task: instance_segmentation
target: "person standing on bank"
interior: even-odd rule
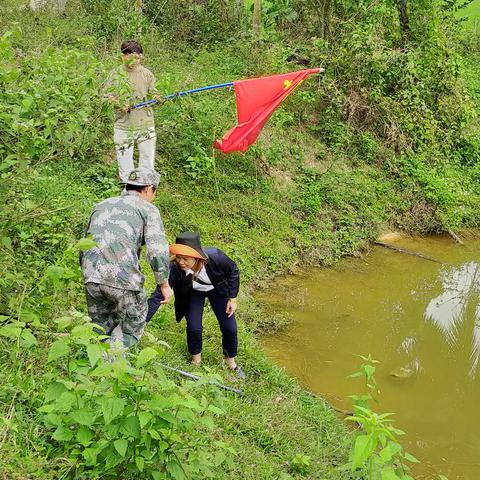
[[[119,176],[122,183],[126,183],[130,172],[134,169],[133,157],[135,144],[137,145],[139,156],[139,168],[146,168],[154,170],[156,141],[154,118],[152,107],[148,106],[137,109],[130,109],[130,105],[147,100],[147,96],[153,96],[158,103],[162,103],[162,98],[155,94],[155,78],[151,71],[140,64],[143,57],[143,49],[139,41],[129,40],[121,43],[122,65],[111,72],[103,88],[104,97],[115,106],[116,117],[114,128],[114,140],[119,170]]]
[[[195,232],[185,232],[177,235],[175,244],[170,246],[169,250],[173,257],[170,266],[169,284],[173,289],[175,299],[174,303],[176,320],[180,322],[185,316],[188,350],[192,357],[192,363],[200,366],[202,347],[202,324],[204,305],[207,297],[218,321],[222,335],[222,343],[225,364],[241,379],[245,379],[245,374],[237,364],[235,360],[238,346],[235,312],[238,308],[236,299],[239,289],[239,272],[236,263],[219,249],[214,247],[202,249],[199,234]],[[163,298],[161,290],[157,287],[149,300],[149,307],[147,317],[147,323],[158,309]]]
[[[147,260],[151,267],[163,299],[161,303],[167,303],[173,294],[168,282],[169,264],[168,246],[159,210],[153,204],[160,177],[156,171],[144,169],[134,169],[130,173],[124,190],[120,196],[107,199],[95,205],[84,234],[92,236],[97,245],[81,253],[80,261],[85,285],[88,311],[92,321],[102,327],[107,335],[112,335],[112,342],[119,338],[127,348],[136,343],[143,333],[148,309],[147,298],[144,288],[144,276],[140,268],[139,260],[141,246],[145,244]]]

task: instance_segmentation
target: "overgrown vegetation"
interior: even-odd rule
[[[287,271],[298,263],[329,264],[343,255],[358,254],[381,230],[396,229],[422,233],[455,230],[480,225],[480,144],[477,113],[480,105],[478,38],[463,31],[458,7],[465,2],[312,0],[263,1],[261,38],[251,28],[253,1],[213,0],[158,2],[125,0],[69,0],[63,17],[46,9],[33,14],[21,2],[6,0],[0,6],[0,134],[0,199],[1,203],[0,352],[0,470],[5,478],[95,478],[98,473],[127,476],[147,468],[152,478],[303,478],[350,478],[350,471],[337,467],[346,464],[349,436],[324,402],[307,394],[263,357],[253,333],[272,325],[245,294],[277,273]],[[230,80],[316,66],[327,68],[320,80],[310,79],[274,113],[258,141],[246,154],[221,155],[211,146],[235,121],[233,92],[219,91],[171,101],[156,109],[157,169],[164,174],[157,199],[170,240],[182,229],[199,229],[205,245],[216,244],[239,262],[244,281],[244,299],[240,306],[242,348],[240,359],[250,377],[242,398],[222,397],[210,386],[175,382],[159,367],[140,363],[144,351],[164,353],[151,336],[144,339],[132,367],[106,364],[84,322],[85,308],[74,248],[94,202],[119,193],[111,134],[112,113],[98,94],[109,70],[118,63],[118,44],[127,37],[136,37],[145,45],[145,62],[157,77],[159,91],[166,93]],[[171,345],[163,360],[186,369],[183,332],[173,322],[170,308],[161,311],[148,330]],[[214,374],[223,376],[214,321],[208,316],[204,358]],[[102,408],[113,391],[122,400],[122,412],[110,419]],[[169,432],[166,439],[153,437],[148,422],[160,422]],[[152,406],[159,397],[173,399],[170,405]],[[159,412],[181,411],[182,421]],[[207,441],[218,442],[213,452],[203,449]],[[91,373],[104,367],[101,381]],[[406,4],[406,18],[397,6]],[[123,423],[136,424],[128,433]]]
[[[349,376],[355,378],[360,377],[364,379],[366,394],[352,396],[354,403],[354,413],[346,419],[357,425],[360,431],[355,440],[347,466],[354,472],[360,471],[361,478],[367,471],[367,478],[373,480],[414,480],[410,473],[410,464],[420,463],[414,456],[404,451],[398,440],[398,438],[406,433],[393,426],[392,413],[377,414],[370,405],[371,401],[378,401],[379,389],[375,378],[376,366],[379,362],[370,357],[361,357],[363,362],[357,372]]]

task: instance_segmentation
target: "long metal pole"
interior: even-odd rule
[[[160,366],[166,369],[177,373],[193,380],[198,381],[201,377],[179,369],[174,368],[164,364],[156,362]],[[238,389],[224,385],[214,380],[211,380],[207,383],[214,385],[223,389],[229,391],[242,395],[242,391]]]
[[[203,91],[233,86],[233,81],[225,83],[207,86],[179,92],[172,94],[166,95],[162,100],[169,100],[191,94]],[[135,109],[140,108],[158,103],[156,99],[154,99],[143,102],[134,105],[130,107]]]

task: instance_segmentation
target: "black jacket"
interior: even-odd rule
[[[223,295],[228,298],[236,298],[239,290],[239,272],[236,264],[227,255],[217,248],[209,247],[204,249],[208,259],[205,265],[206,272],[218,294]],[[174,292],[175,298],[174,304],[176,320],[180,322],[186,314],[189,303],[190,296],[193,289],[192,284],[192,277],[187,277],[185,273],[175,261],[170,263],[169,283]],[[148,300],[148,306],[147,323],[158,309],[163,298],[159,285]]]

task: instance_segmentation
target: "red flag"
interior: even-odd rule
[[[214,147],[225,153],[236,151],[246,151],[251,144],[255,142],[261,130],[273,112],[279,105],[308,75],[322,71],[321,67],[289,73],[238,81],[234,82],[234,87],[236,99],[238,124],[226,133],[221,140],[214,141]]]

